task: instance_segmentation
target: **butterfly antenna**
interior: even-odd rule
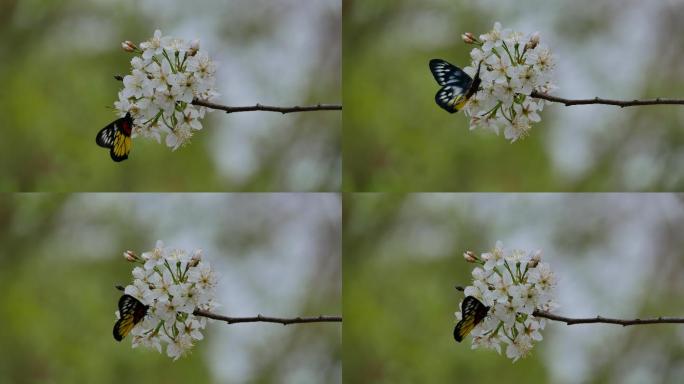
[[[115,288],[121,291],[125,291],[125,288],[123,286],[119,285],[115,285]]]
[[[457,285],[456,284],[455,289],[458,291],[462,292],[464,291],[464,287]]]

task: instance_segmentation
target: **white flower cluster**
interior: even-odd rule
[[[501,353],[501,343],[507,344],[506,355],[514,361],[527,355],[533,347],[533,342],[542,340],[541,330],[545,327],[545,319],[533,316],[534,310],[550,311],[557,307],[551,292],[555,284],[555,277],[548,264],[541,261],[541,251],[527,252],[520,250],[505,251],[501,242],[497,242],[493,251],[483,254],[479,257],[472,252],[464,254],[465,260],[481,265],[472,271],[473,283],[464,290],[465,296],[473,296],[489,307],[487,315],[473,330],[472,348],[484,347],[493,349]],[[458,311],[455,315],[459,321],[462,315]]]
[[[166,350],[167,356],[177,359],[184,354],[193,346],[195,341],[204,339],[201,330],[205,328],[207,319],[193,315],[195,308],[210,311],[216,306],[214,299],[214,290],[217,284],[217,277],[208,262],[202,260],[202,251],[198,249],[190,253],[181,249],[165,248],[162,241],[157,241],[155,248],[151,251],[143,253],[141,259],[126,252],[127,259],[143,265],[134,268],[132,274],[134,278],[133,283],[125,288],[125,293],[134,297],[149,308],[143,321],[135,326],[131,332],[133,336],[132,344],[134,348],[140,345],[157,349],[161,354],[163,342],[167,344]]]
[[[504,136],[513,142],[529,134],[531,123],[540,121],[539,112],[544,108],[544,100],[536,100],[528,96],[534,91],[548,93],[557,87],[550,82],[555,59],[546,45],[540,44],[540,34],[534,33],[525,37],[522,33],[508,29],[501,30],[501,24],[496,22],[492,31],[480,36],[479,40],[469,33],[463,35],[464,41],[478,46],[470,52],[472,60],[471,66],[464,68],[465,72],[472,76],[480,69],[481,85],[479,90],[469,101],[464,109],[465,113],[470,117],[470,129],[485,128],[499,134],[500,128],[504,127]]]
[[[123,78],[124,88],[118,94],[119,100],[115,102],[115,107],[123,117],[128,111],[134,119],[133,137],[139,136],[156,139],[160,144],[162,134],[166,134],[165,141],[166,145],[174,150],[189,142],[194,132],[202,128],[200,121],[206,113],[206,108],[196,106],[191,104],[194,99],[209,100],[218,95],[214,89],[216,65],[205,52],[200,50],[198,40],[189,43],[183,40],[162,35],[161,30],[156,30],[153,37],[148,41],[141,42],[138,46],[129,41],[122,43],[123,50],[140,54],[131,60],[132,72]]]

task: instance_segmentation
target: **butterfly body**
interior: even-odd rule
[[[429,63],[430,70],[438,84],[442,86],[435,96],[435,102],[442,108],[450,113],[455,113],[462,109],[471,97],[478,91],[481,81],[479,74],[481,62],[474,79],[461,69],[441,59],[432,59]]]
[[[110,156],[116,163],[127,159],[132,146],[132,141],[131,136],[133,125],[133,120],[129,112],[125,117],[120,118],[111,123],[99,131],[96,137],[96,142],[99,146],[110,149]]]
[[[149,307],[140,302],[139,300],[130,295],[124,294],[120,299],[118,305],[120,317],[115,324],[113,330],[113,336],[117,341],[121,341],[133,328],[137,324],[146,316]]]
[[[466,296],[461,305],[462,320],[458,322],[453,331],[454,338],[457,342],[461,342],[465,336],[469,334],[474,327],[478,324],[486,317],[490,307],[486,306],[473,296]]]

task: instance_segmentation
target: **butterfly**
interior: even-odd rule
[[[132,145],[131,133],[133,126],[133,120],[129,112],[125,117],[116,120],[105,127],[98,132],[96,138],[96,142],[99,146],[110,149],[110,156],[116,163],[127,159]]]
[[[481,83],[479,75],[481,63],[479,64],[474,80],[469,75],[459,68],[441,59],[432,59],[429,63],[430,70],[438,84],[442,86],[435,96],[435,100],[438,106],[451,113],[458,112],[477,91]]]
[[[135,298],[125,293],[119,300],[118,306],[120,314],[120,317],[115,324],[113,330],[113,336],[117,341],[121,341],[133,328],[137,324],[146,316],[149,307],[145,305]]]
[[[461,305],[462,320],[458,322],[453,331],[454,338],[457,342],[461,342],[465,336],[467,336],[475,326],[481,322],[486,316],[490,307],[486,306],[473,296],[466,296]]]

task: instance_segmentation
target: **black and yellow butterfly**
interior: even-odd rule
[[[462,320],[458,322],[453,331],[454,338],[457,342],[461,342],[465,336],[467,336],[475,326],[481,322],[486,316],[490,307],[486,306],[473,296],[466,296],[461,305]]]
[[[129,112],[125,117],[116,120],[99,131],[96,137],[96,142],[99,146],[110,149],[110,156],[116,163],[127,159],[132,146],[131,134],[133,126],[133,120]]]
[[[429,63],[430,70],[438,84],[442,86],[435,96],[435,100],[438,106],[451,113],[458,112],[478,90],[481,83],[479,75],[481,63],[479,64],[474,80],[469,75],[459,68],[441,59],[432,59]]]
[[[120,299],[118,305],[120,317],[115,324],[113,330],[113,336],[117,341],[121,341],[133,328],[137,324],[146,316],[149,307],[145,305],[135,298],[125,293]]]

